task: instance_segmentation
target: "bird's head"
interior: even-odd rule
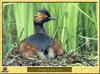
[[[39,24],[47,22],[51,20],[55,20],[55,18],[53,17],[51,17],[50,13],[45,9],[41,10],[40,9],[34,17],[34,22]]]

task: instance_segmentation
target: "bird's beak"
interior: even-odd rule
[[[54,17],[48,17],[49,20],[56,20],[56,18]]]

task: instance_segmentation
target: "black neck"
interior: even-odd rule
[[[40,33],[45,34],[46,33],[44,29],[43,24],[39,24],[34,22],[35,32],[36,33]]]

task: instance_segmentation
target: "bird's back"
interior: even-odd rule
[[[49,47],[52,45],[53,41],[53,39],[45,34],[36,33],[36,34],[30,36],[24,40],[24,41],[37,47],[37,49],[41,50],[39,51],[44,51]]]

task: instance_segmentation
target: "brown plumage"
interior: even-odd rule
[[[32,58],[35,55],[35,56],[39,56],[39,58],[43,58],[44,59],[45,57],[44,56],[41,56],[41,54],[37,52],[39,52],[39,49],[38,48],[37,49],[35,45],[30,44],[23,41],[21,43],[19,48],[19,50],[22,55],[27,58]],[[63,54],[63,49],[61,48],[61,45],[60,42],[59,42],[56,40],[54,40],[51,47],[51,49],[49,49],[53,51],[53,56],[50,57],[55,57]],[[43,52],[40,52],[43,53]],[[47,49],[48,50],[48,49]],[[52,52],[51,52],[52,53]],[[39,54],[40,54],[40,55]]]
[[[37,55],[37,53],[38,49],[34,46],[33,45],[23,41],[24,42],[21,42],[19,49],[20,52],[23,56],[32,58],[34,56],[32,55]]]
[[[62,55],[63,53],[63,49],[61,47],[60,41],[59,43],[57,40],[54,40],[54,41],[51,47],[52,47],[54,54],[54,56]]]

